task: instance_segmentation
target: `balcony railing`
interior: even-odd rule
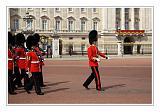
[[[56,30],[57,33],[88,33],[90,31],[87,30],[83,31],[79,30]],[[51,30],[35,30],[35,32],[36,32],[39,33],[37,32],[42,33],[53,33],[55,31]],[[99,30],[98,32],[100,32]]]

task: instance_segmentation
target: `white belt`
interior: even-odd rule
[[[12,58],[8,58],[8,60],[14,60]]]
[[[31,61],[32,64],[39,63],[41,61]]]
[[[25,58],[18,58],[21,59],[27,59]]]

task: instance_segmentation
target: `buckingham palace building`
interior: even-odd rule
[[[73,55],[80,54],[86,54],[89,45],[88,38],[88,33],[94,29],[98,31],[98,46],[99,50],[105,53],[112,55],[121,55],[132,54],[130,55],[139,54],[152,54],[152,8],[148,7],[144,8],[139,7],[133,8],[135,7],[104,8],[99,7],[93,8],[87,8],[83,7],[77,8],[69,8],[71,7],[64,8],[60,7],[48,8],[36,8],[8,8],[8,31],[11,31],[14,35],[20,32],[24,33],[26,37],[30,34],[39,33],[41,37],[41,42],[40,46],[46,51],[49,47],[52,51],[52,56],[67,55],[71,49]]]

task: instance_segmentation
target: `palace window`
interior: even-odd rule
[[[55,8],[55,11],[58,12],[60,11],[60,8]]]
[[[13,25],[14,29],[13,27],[14,31],[15,31],[19,29],[19,19],[15,18],[14,21],[14,27]]]
[[[135,8],[134,11],[134,28],[135,30],[139,30],[139,20],[140,22],[139,15],[139,8]]]
[[[131,20],[130,21],[129,14],[129,8],[125,8],[125,29],[128,30],[129,30],[129,24]]]
[[[46,19],[42,19],[42,30],[47,30],[48,24]]]
[[[27,24],[26,25],[28,26],[26,26],[28,30],[31,30],[32,28],[32,20],[27,20]]]
[[[69,40],[73,40],[73,37],[69,37]]]
[[[81,8],[81,12],[86,12],[85,8]]]
[[[85,31],[86,29],[86,22],[83,20],[81,20],[81,31]]]
[[[69,31],[73,31],[74,30],[74,26],[73,22],[74,24],[73,20],[68,20],[68,29]]]
[[[43,10],[44,12],[48,10],[46,8],[42,8],[42,12]]]
[[[57,31],[60,30],[60,20],[56,20],[56,29]]]
[[[94,30],[98,30],[98,23],[99,22],[95,21],[93,23],[93,28]]]
[[[73,8],[68,8],[68,12],[73,12]]]
[[[121,27],[121,8],[116,8],[116,21],[115,26],[116,30],[120,29]]]
[[[93,8],[93,12],[96,13],[97,12],[97,8]]]

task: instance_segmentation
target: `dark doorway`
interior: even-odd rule
[[[59,39],[59,54],[61,57],[62,53],[62,45],[63,47],[62,41],[63,40]]]
[[[126,37],[124,40],[124,54],[133,54],[133,44],[132,43],[134,42],[133,37]]]
[[[70,56],[73,55],[73,44],[69,44],[69,54]]]

